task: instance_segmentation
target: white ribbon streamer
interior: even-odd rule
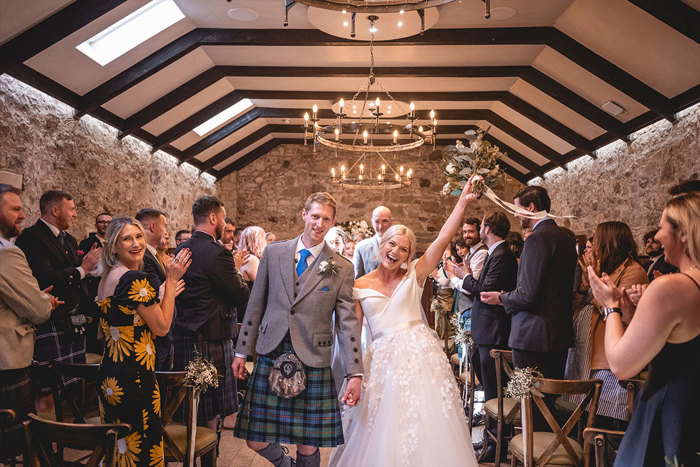
[[[488,186],[484,195],[495,204],[497,205],[511,214],[516,214],[522,217],[526,217],[532,219],[542,219],[546,217],[557,218],[576,218],[576,216],[570,215],[555,216],[544,210],[533,213],[511,203],[504,201],[497,196]]]

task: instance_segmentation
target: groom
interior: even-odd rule
[[[240,379],[246,377],[245,360],[257,350],[258,357],[233,435],[245,439],[249,447],[278,467],[289,467],[293,460],[283,452],[280,443],[297,444],[296,466],[320,466],[320,453],[318,447],[333,447],[344,443],[339,409],[331,368],[332,320],[333,314],[339,326],[339,340],[348,381],[342,400],[354,407],[359,400],[362,376],[360,344],[360,325],[355,314],[352,290],[354,271],[351,263],[333,251],[323,240],[335,220],[336,202],[330,194],[318,192],[309,197],[302,212],[304,232],[293,240],[269,244],[263,253],[240,333],[233,368],[235,376]],[[272,392],[268,380],[275,359],[285,352],[293,352],[302,361],[306,375],[306,389],[294,398],[280,398]]]

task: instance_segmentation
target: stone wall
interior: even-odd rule
[[[236,188],[237,201],[231,200],[231,191],[222,188],[222,197],[227,205],[237,204],[237,221],[239,226],[258,225],[275,233],[278,239],[292,238],[302,232],[303,224],[300,214],[305,200],[312,192],[329,191],[338,201],[337,222],[352,220],[370,220],[372,210],[379,205],[385,205],[390,208],[396,221],[407,225],[416,232],[420,250],[424,249],[437,235],[439,230],[456,203],[456,197],[443,197],[440,193],[445,181],[440,150],[434,152],[430,146],[399,153],[396,160],[392,154],[385,156],[388,162],[397,169],[400,164],[413,168],[415,175],[411,186],[397,189],[355,189],[345,188],[330,182],[330,168],[335,165],[337,172],[342,164],[349,168],[360,155],[350,156],[336,155],[334,150],[321,146],[314,153],[312,147],[285,143],[237,172],[235,181],[227,177],[222,180],[222,187]],[[481,200],[468,208],[467,216],[480,216],[497,208],[487,200]],[[505,199],[512,200],[512,194],[522,185],[508,177],[506,182],[494,190]],[[374,167],[381,165],[373,156]]]
[[[585,157],[568,164],[568,171],[557,169],[545,174],[545,180],[538,179],[534,182],[548,189],[552,202],[552,211],[556,214],[574,214],[577,219],[563,221],[579,234],[592,235],[600,222],[615,220],[626,222],[633,232],[642,252],[642,234],[657,226],[664,205],[668,198],[668,188],[684,180],[698,179],[700,172],[700,103],[679,113],[677,121],[673,125],[664,119],[633,134],[629,146],[619,140],[597,151],[597,160]]]
[[[76,202],[78,217],[70,231],[79,240],[94,229],[94,216],[105,209],[116,215],[133,215],[142,207],[155,207],[168,213],[171,236],[179,229],[190,228],[192,224],[191,205],[198,196],[205,194],[218,195],[218,185],[210,175],[199,175],[197,170],[188,164],[178,166],[175,158],[163,152],[150,153],[150,146],[132,137],[118,139],[116,129],[89,116],[74,120],[72,108],[7,75],[1,75],[0,80],[0,169],[23,176],[23,202],[26,216],[25,227],[34,223],[39,216],[39,196],[48,189],[60,189],[71,193]]]

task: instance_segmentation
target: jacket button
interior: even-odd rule
[[[358,352],[358,348],[353,348],[353,352]]]
[[[360,361],[356,358],[355,360],[354,358],[354,363],[358,364],[359,362]]]
[[[322,342],[320,341],[319,340],[317,345],[320,346],[322,345]]]
[[[296,286],[299,286],[299,282],[296,282]]]
[[[241,343],[242,345],[246,345],[246,341],[242,341]]]
[[[355,342],[356,338],[355,340],[355,337],[351,337],[351,342]]]
[[[252,326],[253,322],[252,324],[252,321],[248,321],[248,325],[251,326]]]
[[[248,336],[248,331],[244,331],[244,336]]]
[[[294,310],[291,310],[290,313],[290,315],[294,315],[295,311],[294,313]]]

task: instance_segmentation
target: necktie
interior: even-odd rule
[[[60,231],[58,237],[61,246],[65,248],[65,233],[64,231]]]
[[[297,274],[300,277],[308,267],[307,262],[307,258],[311,255],[310,251],[306,249],[303,249],[299,251],[300,256],[299,261],[296,268]]]

